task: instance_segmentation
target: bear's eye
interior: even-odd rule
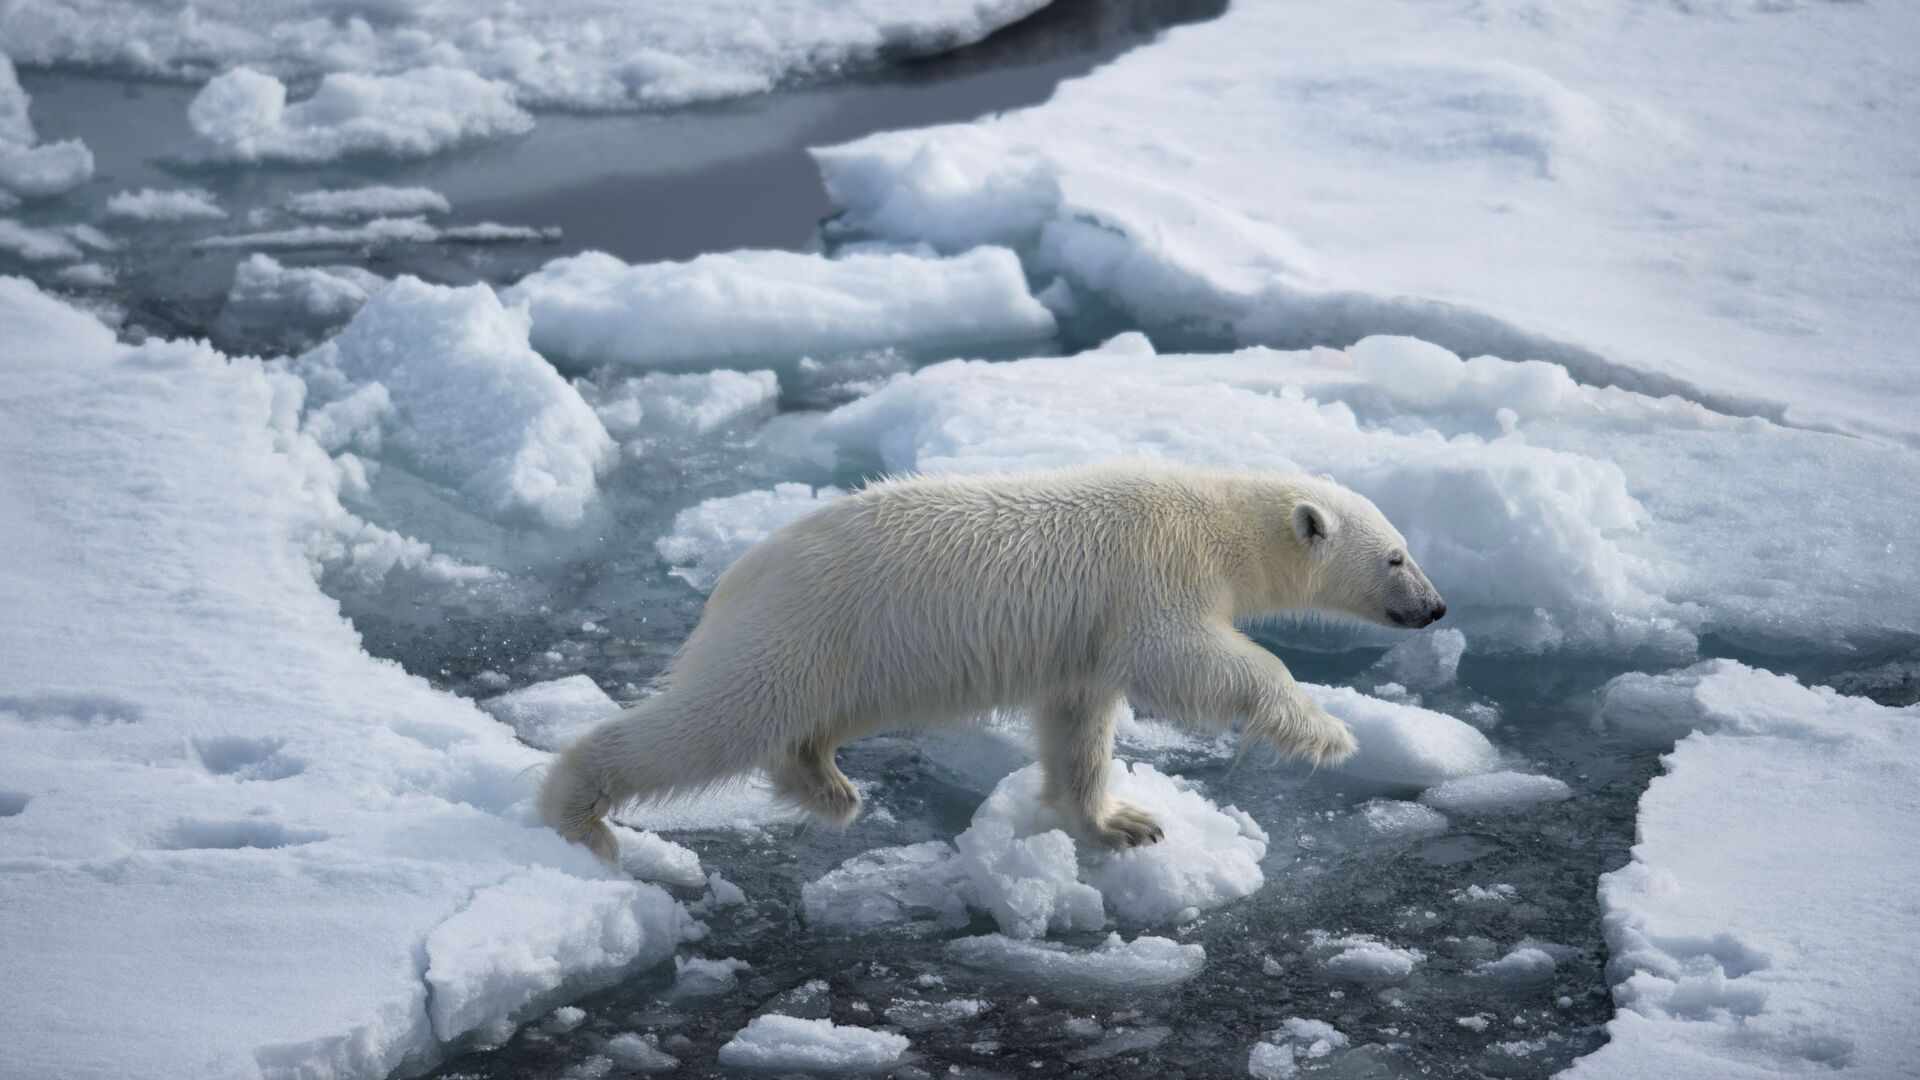
[[[1405,564],[1405,554],[1400,552],[1395,552],[1388,557],[1388,565],[1391,567],[1399,567]]]

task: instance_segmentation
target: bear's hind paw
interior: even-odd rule
[[[1094,838],[1108,848],[1121,850],[1153,844],[1163,839],[1164,831],[1152,815],[1140,807],[1128,803],[1120,802],[1115,804],[1094,830]]]

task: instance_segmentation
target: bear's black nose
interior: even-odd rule
[[[1438,602],[1431,611],[1431,621],[1438,621],[1444,617],[1448,608],[1444,602]]]

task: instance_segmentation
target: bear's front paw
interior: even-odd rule
[[[1299,745],[1295,748],[1297,752],[1315,765],[1335,765],[1348,759],[1357,751],[1358,745],[1349,727],[1343,722],[1322,711],[1316,710],[1319,714],[1316,723],[1311,726]]]
[[[1094,830],[1096,840],[1108,848],[1121,850],[1156,843],[1163,838],[1164,832],[1152,815],[1143,809],[1130,803],[1116,802]]]

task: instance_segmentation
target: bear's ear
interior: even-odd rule
[[[1294,507],[1291,517],[1291,523],[1297,537],[1304,547],[1314,549],[1330,540],[1338,531],[1339,521],[1336,516],[1313,502],[1302,501]]]

